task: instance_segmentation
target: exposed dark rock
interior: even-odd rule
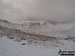
[[[33,42],[36,44],[38,42]]]
[[[26,45],[26,43],[22,43],[22,45]]]
[[[25,38],[21,38],[21,40],[27,40]]]

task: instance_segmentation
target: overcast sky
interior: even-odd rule
[[[54,22],[64,22],[62,23],[66,22],[70,22],[75,21],[75,0],[0,0],[0,18],[2,19],[6,19],[13,22],[18,22],[26,20],[47,20],[51,22],[51,21]]]

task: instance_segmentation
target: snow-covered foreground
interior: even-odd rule
[[[27,45],[22,45],[22,42],[17,42],[13,40],[9,39],[8,40],[6,36],[2,37],[0,37],[0,56],[60,56],[58,53],[60,48],[62,50],[67,50],[65,51],[70,50],[68,51],[73,50],[71,51],[75,50],[75,42],[66,40],[60,40],[65,44],[63,45],[59,44],[61,45],[57,47],[51,46],[47,46],[48,44],[46,46],[42,45],[38,45],[30,44],[32,45],[25,44]],[[51,45],[52,45],[52,44],[51,43]]]

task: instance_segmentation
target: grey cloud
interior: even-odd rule
[[[14,22],[18,22],[24,20],[47,20],[51,22],[61,22],[59,23],[71,22],[75,20],[75,5],[74,7],[75,3],[75,0],[0,0],[0,18],[2,19],[6,19],[12,22],[13,21]]]

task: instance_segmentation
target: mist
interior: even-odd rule
[[[29,20],[27,21],[36,20],[34,21],[38,20],[42,20],[43,21],[44,20],[52,22],[62,23],[66,23],[73,22],[75,21],[75,5],[74,7],[75,3],[75,0],[0,0],[0,19],[4,19],[10,21],[11,22],[18,23],[24,21],[25,21]]]

